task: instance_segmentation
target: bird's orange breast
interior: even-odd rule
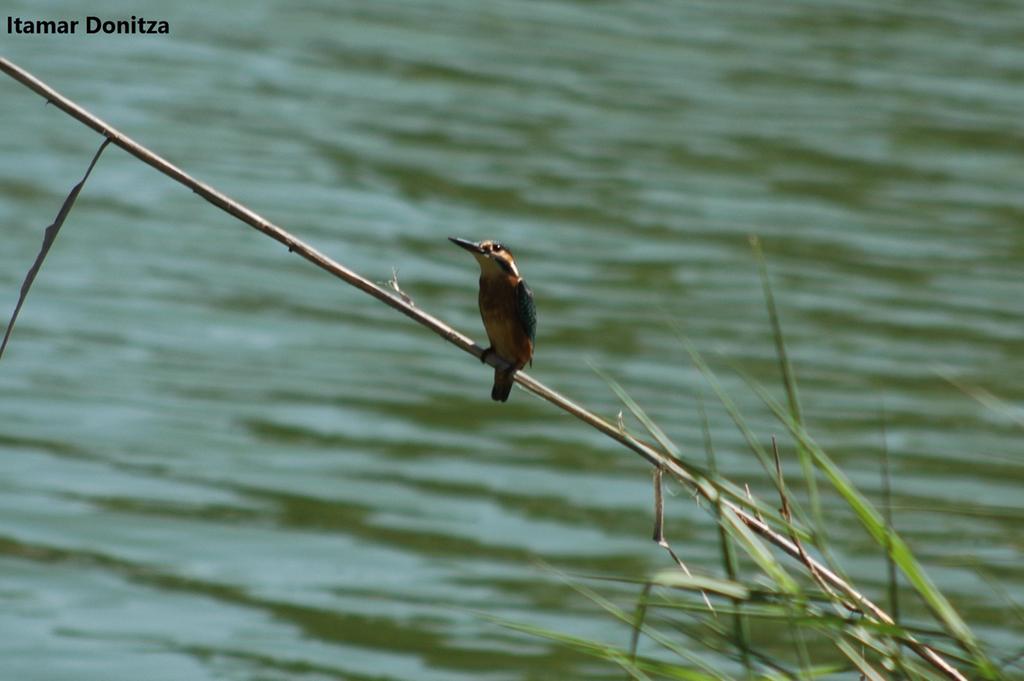
[[[492,347],[497,354],[513,364],[518,371],[532,358],[533,344],[521,321],[515,289],[519,279],[512,276],[500,277],[482,277],[480,281],[479,308],[486,332]]]

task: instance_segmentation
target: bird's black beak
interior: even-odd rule
[[[482,254],[483,250],[479,244],[468,240],[456,237],[449,237],[449,240],[453,243],[470,252],[476,254]]]

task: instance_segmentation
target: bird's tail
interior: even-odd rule
[[[513,383],[514,371],[509,371],[495,370],[495,374],[494,383],[491,394],[491,398],[495,401],[504,402],[508,399]]]

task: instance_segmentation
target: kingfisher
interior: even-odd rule
[[[496,369],[491,399],[505,403],[511,391],[514,374],[529,362],[532,367],[532,357],[535,345],[536,317],[533,294],[521,276],[511,252],[498,241],[485,240],[478,243],[455,237],[449,237],[450,241],[473,254],[481,269],[479,284],[479,310],[490,344],[480,356],[483,363],[491,353],[495,353],[511,365],[509,369]]]

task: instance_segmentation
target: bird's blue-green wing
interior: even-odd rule
[[[535,342],[536,330],[536,311],[534,302],[533,293],[524,281],[520,280],[516,287],[516,293],[519,317],[524,329],[531,340],[531,342]]]

